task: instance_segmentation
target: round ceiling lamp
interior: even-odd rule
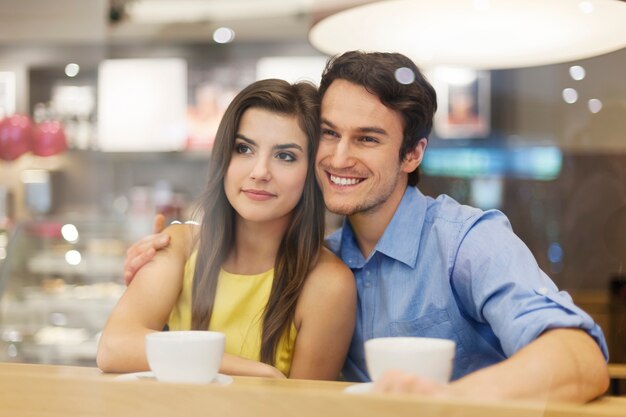
[[[399,52],[411,57],[419,66],[451,65],[464,66],[480,69],[506,69],[560,63],[609,53],[626,47],[626,2],[615,0],[547,0],[539,1],[517,0],[390,0],[370,3],[342,11],[323,19],[313,26],[309,33],[309,39],[313,46],[330,55],[350,50]]]

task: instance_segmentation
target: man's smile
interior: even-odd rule
[[[355,185],[363,181],[365,179],[360,178],[348,177],[344,177],[338,176],[328,173],[329,178],[332,183],[336,185],[345,186]]]

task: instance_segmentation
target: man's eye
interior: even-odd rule
[[[281,152],[276,155],[276,157],[280,160],[282,160],[288,162],[293,162],[297,159],[296,158],[293,154],[286,152]]]
[[[331,136],[336,137],[338,136],[337,133],[332,130],[328,129],[322,129],[322,135],[327,136]]]
[[[377,143],[379,142],[376,138],[367,136],[365,136],[361,138],[362,143],[363,142],[372,143]]]
[[[235,151],[240,154],[246,154],[251,153],[252,150],[251,149],[248,145],[239,143],[235,147]]]

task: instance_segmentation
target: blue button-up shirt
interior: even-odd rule
[[[502,361],[537,338],[545,330],[562,327],[583,329],[595,339],[608,360],[608,352],[602,331],[586,313],[574,305],[568,293],[559,290],[546,274],[540,270],[530,250],[512,231],[508,219],[498,210],[485,211],[462,205],[444,194],[435,199],[423,195],[417,188],[408,187],[396,212],[381,238],[367,259],[363,257],[348,221],[327,239],[328,246],[354,271],[358,292],[356,328],[343,372],[346,379],[353,381],[368,381],[364,352],[364,341],[375,337],[416,336],[453,339],[457,344],[452,379],[456,379],[476,370]]]

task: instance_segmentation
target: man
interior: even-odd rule
[[[465,396],[475,398],[540,398],[584,402],[602,394],[608,386],[606,343],[599,327],[539,269],[530,251],[513,233],[505,216],[497,211],[484,211],[461,205],[445,195],[434,199],[425,196],[415,187],[419,181],[418,169],[423,157],[436,108],[436,96],[432,87],[409,59],[399,54],[349,52],[329,60],[320,85],[322,134],[316,160],[317,176],[328,210],[347,216],[342,228],[328,238],[328,245],[353,270],[358,288],[357,325],[343,373],[347,380],[367,381],[363,342],[374,337],[397,336],[423,336],[453,339],[457,344],[452,384],[444,385],[396,372],[389,373],[376,383],[376,390],[448,396]],[[138,244],[129,254],[126,269],[128,279],[162,244],[153,236]]]

